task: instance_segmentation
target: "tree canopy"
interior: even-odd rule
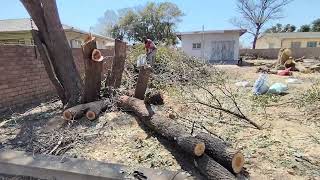
[[[311,29],[310,25],[306,24],[307,25],[302,25],[298,31],[299,32],[310,32],[311,30]]]
[[[145,36],[157,42],[164,42],[168,44],[176,44],[177,42],[175,32],[177,25],[182,19],[183,13],[176,4],[169,2],[155,3],[151,2],[144,5],[146,6],[140,7],[123,9],[117,12],[117,13],[107,10],[103,18],[100,18],[98,24],[99,30],[103,32],[102,34],[107,34],[113,37],[113,38],[126,39],[134,42],[141,41],[144,36]],[[104,21],[109,19],[108,16],[116,21]]]
[[[297,30],[296,26],[289,24],[285,25],[285,26],[281,24],[275,24],[277,25],[273,26],[265,31],[267,33],[278,33],[291,32],[295,32],[296,28]]]

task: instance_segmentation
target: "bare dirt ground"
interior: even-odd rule
[[[166,93],[166,106],[156,108],[165,112],[174,112],[178,115],[176,121],[188,127],[192,126],[191,120],[200,122],[209,131],[219,136],[237,148],[241,149],[246,158],[245,168],[250,174],[251,179],[320,179],[320,124],[319,105],[304,107],[299,107],[290,102],[303,94],[306,90],[311,88],[315,81],[320,79],[319,74],[308,74],[294,73],[293,77],[303,80],[302,84],[289,85],[289,90],[287,95],[277,97],[277,102],[272,103],[265,111],[255,106],[250,88],[236,88],[233,84],[241,80],[247,80],[253,84],[259,74],[255,73],[256,67],[242,67],[222,65],[217,68],[225,70],[230,77],[229,82],[236,89],[239,96],[241,107],[248,117],[263,126],[263,130],[258,130],[239,119],[197,106],[183,103],[171,92]],[[8,149],[23,150],[31,152],[58,155],[117,163],[133,166],[147,167],[174,170],[179,170],[183,169],[197,178],[201,178],[192,167],[192,162],[187,161],[184,154],[175,146],[148,130],[129,114],[121,112],[106,113],[93,123],[84,119],[74,122],[66,122],[61,119],[60,101],[45,103],[21,113],[14,113],[0,119],[0,149]],[[269,83],[281,82],[285,83],[288,78],[275,75],[269,75]]]

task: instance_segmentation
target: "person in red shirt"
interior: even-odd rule
[[[153,41],[147,38],[148,37],[143,37],[143,40],[145,44],[145,48],[147,57],[146,59],[148,63],[149,63],[152,68],[155,62],[157,49],[157,48]]]

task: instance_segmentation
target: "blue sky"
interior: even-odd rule
[[[217,29],[219,30],[237,28],[228,22],[233,17],[237,16],[237,12],[235,8],[235,0],[166,0],[168,1],[176,3],[185,14],[182,22],[178,27],[178,31],[184,31],[201,30],[203,24],[207,30]],[[57,0],[61,20],[65,24],[71,25],[87,31],[97,23],[97,19],[102,16],[107,9],[111,9],[116,10],[127,7],[132,7],[145,4],[149,0]],[[320,17],[320,0],[295,0],[294,2],[287,6],[284,12],[285,18],[278,21],[274,21],[270,25],[278,23],[289,23],[298,26],[309,23],[315,19]],[[19,0],[0,0],[1,4],[0,19],[9,19],[29,17],[29,16]],[[247,44],[251,41],[245,36],[241,39]],[[153,2],[160,2],[164,0],[156,0]]]

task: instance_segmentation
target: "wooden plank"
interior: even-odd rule
[[[23,176],[28,176],[36,178],[46,179],[67,180],[85,180],[89,179],[92,180],[121,179],[133,179],[134,171],[140,172],[149,179],[156,180],[172,180],[192,179],[184,173],[162,170],[158,170],[146,168],[133,168],[117,164],[106,163],[97,161],[93,161],[78,159],[55,156],[47,155],[34,155],[21,151],[6,151],[2,150],[0,153],[0,174]]]

